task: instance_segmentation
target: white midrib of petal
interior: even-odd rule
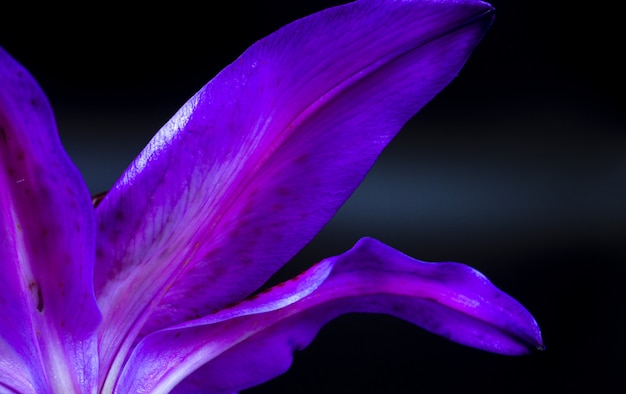
[[[42,331],[48,335],[41,336],[41,341],[45,344],[47,349],[46,353],[48,357],[44,360],[44,364],[47,368],[47,374],[53,393],[60,394],[78,393],[81,392],[80,388],[75,386],[75,378],[67,363],[67,359],[61,342],[56,334],[56,330],[45,327]],[[92,393],[95,394],[95,387],[92,387]]]
[[[49,321],[45,315],[46,311],[30,312],[32,331],[41,359],[40,364],[53,393],[66,394],[80,392],[79,388],[75,386],[74,378],[68,365],[62,343],[58,336],[58,331],[53,327],[48,326]],[[23,279],[22,284],[24,294],[29,294],[33,291],[27,288],[32,281],[38,288],[39,284],[36,281],[29,262],[30,256],[23,237],[24,231],[16,211],[12,209],[11,214],[15,228],[15,246],[19,264],[20,273],[19,277]],[[27,305],[27,308],[35,309],[34,305]]]
[[[256,320],[256,322],[250,326],[255,328],[248,330],[246,334],[233,341],[223,341],[213,342],[215,346],[208,346],[200,342],[196,348],[202,351],[184,351],[185,355],[166,366],[162,369],[158,385],[150,389],[150,394],[167,394],[189,375],[189,371],[195,370],[207,362],[247,339],[255,335],[265,327],[267,323],[271,324],[271,319],[263,318],[263,314],[285,308],[299,301],[313,293],[329,276],[333,267],[332,261],[328,259],[322,261],[311,268],[305,280],[298,284],[288,296],[269,302],[259,303],[253,300],[245,301],[233,310],[225,309],[218,313],[201,319],[205,324],[209,325],[239,318]],[[193,323],[187,322],[169,329],[175,330],[179,328],[194,327]],[[248,303],[252,307],[241,309],[243,303]]]

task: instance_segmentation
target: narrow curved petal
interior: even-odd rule
[[[323,261],[297,278],[223,311],[173,328],[150,334],[141,341],[131,357],[120,382],[122,392],[171,388],[192,372],[197,371],[176,388],[182,393],[201,392],[222,393],[235,392],[261,383],[286,371],[291,364],[293,352],[307,346],[325,323],[339,315],[350,312],[385,313],[404,319],[434,333],[469,346],[506,355],[524,354],[543,347],[539,328],[530,313],[515,300],[495,287],[485,276],[468,266],[457,263],[429,263],[415,260],[376,240],[364,238],[349,252]]]
[[[144,333],[204,314],[250,294],[312,238],[353,192],[384,147],[408,119],[454,78],[490,24],[492,9],[488,4],[476,1],[361,1],[332,8],[290,24],[252,47],[195,95],[158,133],[97,208],[98,237],[95,292],[106,319],[101,339],[104,364],[110,363],[113,354],[105,354],[112,344],[124,339],[127,348],[150,315]]]
[[[53,389],[63,392],[88,392],[98,376],[94,333],[100,319],[93,290],[93,251],[95,247],[95,217],[86,186],[61,145],[48,101],[30,74],[0,47],[0,176],[0,305],[0,387],[17,392],[48,392]]]

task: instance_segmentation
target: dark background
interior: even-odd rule
[[[624,365],[626,250],[624,243],[626,231],[626,134],[624,112],[623,22],[617,22],[619,12],[577,1],[493,1],[498,13],[494,25],[456,80],[419,113],[390,145],[360,189],[320,235],[298,257],[284,275],[300,271],[307,264],[347,250],[362,236],[373,236],[417,258],[430,261],[457,260],[478,268],[500,287],[521,301],[535,316],[542,329],[548,351],[525,357],[503,357],[456,345],[396,319],[378,315],[347,315],[327,325],[309,348],[297,354],[290,372],[248,392],[327,393],[353,392],[426,393],[472,392],[495,393],[578,391],[619,392],[625,387],[618,375]],[[57,117],[61,138],[94,193],[108,188],[161,125],[195,92],[253,42],[297,18],[341,2],[323,1],[233,1],[212,5],[174,2],[135,11],[102,3],[101,8],[1,10],[0,44],[32,72],[49,96]]]

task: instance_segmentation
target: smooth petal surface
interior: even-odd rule
[[[100,320],[93,291],[93,269],[95,241],[95,217],[86,185],[61,146],[50,106],[45,96],[29,73],[0,47],[0,289],[0,391],[27,393],[32,392],[89,392],[95,385],[97,371],[95,329]]]
[[[530,313],[515,300],[495,287],[485,276],[468,266],[457,263],[428,263],[415,260],[376,240],[364,238],[351,251],[323,261],[295,279],[214,315],[149,335],[141,341],[131,357],[118,388],[122,392],[138,392],[170,389],[193,370],[197,371],[176,388],[177,392],[186,393],[200,392],[229,393],[259,384],[286,371],[291,364],[293,352],[308,345],[322,326],[331,319],[348,312],[386,313],[409,321],[432,332],[466,345],[506,355],[524,354],[543,347],[539,328]]]
[[[98,301],[105,317],[100,343],[103,364],[111,363],[113,344],[123,340],[127,349],[148,318],[144,333],[205,314],[249,295],[311,239],[353,192],[387,143],[411,116],[453,79],[490,24],[492,9],[488,4],[476,1],[362,1],[330,9],[295,22],[254,45],[192,98],[153,139],[97,208],[98,243],[95,285]]]

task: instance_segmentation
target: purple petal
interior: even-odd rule
[[[123,339],[127,348],[149,315],[144,333],[196,317],[220,308],[253,292],[314,236],[357,187],[379,154],[404,123],[454,78],[490,23],[492,10],[488,4],[475,1],[358,1],[301,19],[254,45],[192,98],[156,136],[126,172],[97,209],[98,235],[96,274],[96,291],[106,325],[100,342],[104,349]],[[102,363],[108,365],[113,354],[103,354]]]
[[[457,263],[429,263],[415,260],[373,239],[364,238],[351,251],[323,261],[295,279],[230,308],[192,322],[151,334],[144,338],[131,356],[120,382],[124,392],[160,389],[169,389],[193,372],[177,389],[181,392],[195,392],[228,393],[254,386],[285,372],[291,364],[293,352],[307,346],[322,326],[331,319],[349,312],[386,313],[409,321],[432,332],[468,346],[507,355],[520,355],[543,347],[539,328],[530,313],[515,300],[495,287],[485,276],[468,266]]]
[[[0,321],[0,391],[4,388],[18,392],[49,392],[51,388],[63,392],[88,391],[94,384],[97,374],[96,345],[93,334],[100,320],[93,291],[93,251],[95,247],[95,217],[86,185],[61,146],[51,109],[45,96],[29,73],[0,47],[0,168],[0,307],[2,314]]]

